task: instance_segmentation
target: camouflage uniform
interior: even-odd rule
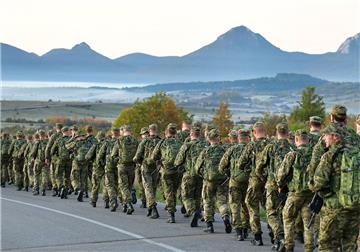
[[[181,146],[181,142],[175,138],[177,136],[169,136],[159,142],[154,149],[152,154],[151,159],[155,162],[159,160],[161,164],[161,179],[163,187],[166,204],[165,210],[169,213],[172,219],[176,210],[176,194],[179,184],[179,174],[177,169],[175,168],[174,163],[177,154]],[[169,130],[176,130],[176,125],[170,123],[167,128]],[[173,220],[170,222],[174,222]]]
[[[142,203],[140,207],[143,208],[147,208],[146,199],[145,191],[142,180],[141,167],[141,163],[137,163],[134,161],[136,164],[135,173],[135,178],[140,192],[139,192]],[[142,140],[149,136],[149,130],[147,127],[143,127],[140,132],[140,134],[142,138]],[[140,145],[139,143],[137,152],[138,152]]]
[[[226,150],[226,151],[220,162],[219,171],[221,174],[230,176],[229,187],[229,204],[231,212],[232,219],[232,225],[237,231],[238,235],[243,236],[243,232],[249,228],[249,215],[248,210],[245,203],[245,198],[248,185],[249,175],[251,170],[249,166],[246,170],[240,170],[236,164],[244,149],[247,143],[239,143],[235,145]],[[241,132],[242,135],[249,136],[248,132],[244,131],[244,133]],[[241,240],[244,238],[242,236]]]
[[[53,189],[56,194],[57,192],[56,183],[55,170],[57,159],[59,157],[55,156],[57,155],[51,156],[51,149],[56,140],[62,136],[61,132],[56,132],[51,135],[51,136],[46,147],[45,154],[45,158],[50,161],[50,176],[51,184],[53,185]],[[56,124],[56,128],[60,131],[62,127],[62,124]]]
[[[3,134],[3,135],[0,141],[1,157],[1,184],[4,188],[6,182],[9,182],[11,178],[11,176],[9,173],[10,159],[9,152],[8,154],[11,143],[11,142],[8,136]]]
[[[30,140],[28,140],[26,146],[24,150],[24,165],[23,169],[24,179],[24,186],[27,191],[28,188],[30,186],[28,185],[33,186],[34,182],[34,173],[33,166],[34,164],[30,154],[31,154],[31,151],[33,143],[32,139]]]
[[[308,187],[308,175],[306,172],[306,168],[311,158],[312,151],[310,144],[301,146],[295,151],[289,152],[285,157],[277,173],[277,181],[279,188],[283,188],[288,185],[289,192],[283,211],[283,215],[285,239],[285,248],[290,251],[294,249],[295,244],[294,239],[294,226],[296,223],[297,217],[299,213],[303,221],[304,239],[304,251],[313,251],[314,247],[314,242],[312,230],[308,228],[310,222],[311,214],[310,210],[308,206],[312,198],[312,193]],[[296,136],[307,135],[307,131],[296,131]]]
[[[20,191],[23,187],[23,179],[24,175],[23,175],[24,155],[23,157],[24,146],[26,146],[26,141],[22,138],[20,139],[16,139],[16,140],[12,142],[11,146],[10,146],[8,154],[12,157],[13,164],[12,164],[14,176],[15,176],[15,183],[18,188]],[[22,132],[17,134],[18,137],[23,137],[23,133]]]
[[[341,154],[344,148],[344,143],[339,143],[331,146],[328,152],[327,152],[322,156],[318,167],[315,172],[313,190],[322,192],[324,203],[320,213],[320,222],[319,251],[338,251],[340,247],[341,251],[356,251],[356,240],[359,234],[360,216],[360,206],[346,208],[341,206],[337,195],[339,192],[341,178],[340,180],[341,171],[340,173],[342,155]]]
[[[179,141],[183,144],[188,139],[190,135],[190,131],[188,130],[181,130],[181,131],[177,133],[177,137]],[[183,202],[182,197],[182,191],[181,186],[178,186],[177,194],[177,198],[178,198],[182,206],[182,212],[183,210],[186,214],[186,209]],[[179,167],[179,185],[181,185],[183,177],[184,168],[183,167]],[[187,214],[188,216],[188,213]]]
[[[43,195],[45,195],[45,191],[48,185],[48,180],[49,167],[45,162],[45,153],[48,142],[48,140],[46,139],[42,139],[35,141],[35,142],[32,148],[31,153],[32,158],[35,159],[34,166],[34,189],[38,192],[41,185]]]
[[[85,166],[87,167],[86,171],[85,188],[86,197],[87,197],[89,189],[89,185],[88,181],[90,180],[91,182],[92,178],[92,170],[93,166],[92,161],[85,160]],[[97,143],[97,139],[92,134],[87,136],[86,137],[86,142],[91,146],[96,145]],[[87,130],[90,128],[92,129],[92,126],[88,126],[84,129]]]

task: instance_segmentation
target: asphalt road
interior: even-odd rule
[[[102,199],[98,200],[98,205],[95,209],[89,204],[87,199],[82,203],[78,202],[73,194],[66,200],[62,200],[57,197],[52,197],[51,192],[47,191],[48,196],[32,196],[31,192],[17,191],[12,185],[1,189],[1,251],[135,251],[227,251],[271,251],[271,246],[268,234],[264,235],[264,247],[253,247],[248,240],[241,242],[235,240],[235,233],[229,234],[225,233],[222,221],[218,217],[214,224],[215,234],[208,234],[201,231],[205,224],[200,222],[200,227],[190,228],[188,218],[184,218],[178,210],[176,214],[176,223],[172,224],[166,223],[167,217],[162,205],[159,206],[160,218],[156,220],[149,219],[145,216],[147,211],[136,206],[134,215],[128,216],[119,210],[113,213],[103,207]],[[297,245],[296,251],[303,251],[302,245]]]

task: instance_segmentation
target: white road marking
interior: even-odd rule
[[[0,199],[8,201],[37,208],[45,210],[63,215],[71,217],[91,223],[102,227],[107,228],[112,230],[129,236],[145,242],[153,245],[157,246],[176,252],[184,252],[186,251],[164,244],[165,243],[156,242],[150,239],[146,238],[142,236],[122,229],[112,226],[87,218],[76,215],[58,210],[41,206],[39,205],[28,203],[23,202],[6,198],[2,197],[0,197]]]

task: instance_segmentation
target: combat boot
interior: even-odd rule
[[[256,234],[255,233],[254,238],[251,242],[252,245],[257,246],[263,246],[262,235],[260,234]]]
[[[142,202],[140,206],[140,208],[147,208],[146,203],[146,199],[143,199],[141,200]]]
[[[155,204],[152,209],[151,217],[149,218],[155,219],[159,218],[159,214],[157,209]]]
[[[126,215],[133,215],[131,214],[135,211],[134,210],[132,203],[129,203],[129,205],[126,213],[128,214]]]
[[[153,207],[150,207],[148,208],[147,217],[150,217],[152,214]]]
[[[23,191],[27,191],[28,192],[29,191],[29,187],[27,186],[25,187],[24,187]]]
[[[214,229],[213,224],[211,221],[206,223],[207,225],[207,227],[202,231],[209,233],[214,233]]]
[[[74,195],[78,195],[79,194],[79,190],[77,189],[74,190]]]
[[[115,198],[115,202],[113,206],[112,205],[110,210],[111,212],[115,212],[118,206],[117,200]]]
[[[123,208],[122,209],[123,213],[126,213],[128,208],[127,204],[123,204]]]
[[[77,200],[80,202],[83,202],[83,196],[84,194],[82,190],[80,190],[78,194]]]
[[[277,247],[275,247],[277,252],[285,252],[286,248],[285,247],[284,235],[282,234],[281,234],[276,241],[275,246]]]
[[[132,204],[136,204],[137,202],[136,190],[134,188],[131,192],[131,202]]]
[[[244,238],[243,229],[236,228],[235,230],[236,232],[237,240],[240,241],[244,241]]]
[[[180,210],[182,214],[186,214],[187,213],[186,209],[184,205],[182,205],[181,210]]]
[[[104,208],[107,209],[109,208],[109,200],[105,200],[104,203]]]
[[[55,197],[58,195],[58,191],[57,188],[53,188],[53,192],[52,196]]]
[[[89,198],[88,192],[86,190],[85,194],[85,198]]]
[[[195,211],[195,212],[191,221],[190,226],[193,227],[198,227],[198,220],[200,216],[200,215],[199,211]]]
[[[40,194],[39,192],[39,188],[36,188],[33,193],[34,196],[36,196]]]
[[[225,232],[227,233],[231,233],[232,229],[232,227],[230,223],[230,220],[228,215],[225,215],[223,218],[224,226],[225,224]]]
[[[170,214],[169,218],[167,222],[170,223],[175,223],[175,213],[170,213]]]
[[[68,195],[71,195],[73,191],[70,187],[68,190]]]
[[[18,186],[17,191],[21,191],[22,189],[22,187],[20,186]]]
[[[12,185],[14,183],[11,179],[8,183],[8,185]]]
[[[41,193],[42,196],[46,196],[46,192],[44,188],[42,191],[42,195]]]
[[[249,229],[245,228],[243,230],[244,239],[247,239],[248,237],[248,230]]]
[[[96,202],[90,201],[90,205],[92,205],[95,209],[96,205]]]
[[[5,188],[5,183],[1,183],[1,187],[4,188]]]

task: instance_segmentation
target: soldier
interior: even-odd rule
[[[216,129],[209,130],[207,137],[211,145],[201,152],[196,162],[195,169],[196,173],[203,178],[203,193],[204,217],[207,227],[204,231],[210,233],[214,233],[213,222],[214,222],[215,206],[217,205],[225,226],[226,233],[231,233],[232,229],[230,222],[228,204],[227,206],[228,194],[228,181],[225,175],[221,175],[219,172],[219,164],[221,159],[225,152],[225,149],[220,142],[220,132]]]
[[[85,128],[85,132],[86,134],[85,139],[88,144],[92,146],[97,144],[97,141],[94,135],[93,134],[93,127],[89,125],[88,124]],[[85,164],[87,168],[87,173],[85,183],[85,198],[89,198],[88,193],[89,188],[88,183],[88,179],[91,180],[92,178],[92,166],[93,166],[91,161],[88,161],[86,160]]]
[[[237,164],[237,169],[246,171],[250,167],[251,171],[249,176],[249,180],[248,187],[246,195],[245,200],[246,205],[249,212],[250,222],[250,226],[251,230],[254,235],[254,239],[251,241],[253,245],[262,246],[263,244],[262,237],[262,233],[260,219],[260,203],[265,209],[265,204],[264,183],[258,177],[255,172],[256,165],[256,161],[261,152],[270,141],[266,136],[265,128],[263,122],[256,122],[252,128],[254,140],[246,145],[241,155]]]
[[[133,160],[138,146],[138,142],[136,138],[132,136],[131,127],[126,124],[123,128],[123,136],[121,136],[115,145],[111,153],[111,158],[118,158],[117,168],[118,174],[118,178],[119,190],[120,190],[119,194],[121,194],[123,202],[123,212],[131,215],[134,211],[131,194],[135,177],[135,164]]]
[[[70,154],[69,150],[65,147],[66,143],[70,140],[70,135],[71,133],[68,127],[65,126],[61,129],[62,133],[62,137],[57,138],[50,151],[51,156],[55,156],[58,157],[55,162],[55,174],[56,182],[55,186],[59,189],[59,194],[62,199],[66,199],[70,189],[71,189],[70,175],[71,173],[71,163]]]
[[[24,150],[24,165],[23,169],[24,179],[24,191],[28,191],[29,187],[29,184],[32,188],[33,184],[33,161],[30,154],[31,154],[32,145],[33,141],[33,136],[31,135],[29,135],[25,138],[27,138],[27,142]]]
[[[137,183],[140,190],[140,194],[141,202],[140,208],[145,208],[147,207],[146,202],[145,190],[143,185],[141,171],[141,164],[136,163],[136,168],[135,173]],[[147,127],[143,127],[140,132],[141,140],[141,141],[148,137],[149,137],[149,130]],[[140,146],[139,144],[138,149]]]
[[[298,214],[299,213],[303,221],[304,237],[304,250],[307,252],[313,251],[314,247],[314,243],[313,234],[309,226],[311,215],[310,210],[308,206],[312,198],[312,194],[308,186],[308,175],[306,171],[306,168],[311,159],[312,149],[309,143],[309,137],[307,131],[303,130],[297,130],[295,134],[295,141],[297,149],[288,153],[285,157],[277,173],[277,185],[278,183],[279,193],[287,187],[289,192],[283,211],[283,215],[285,239],[284,245],[286,251],[294,251],[294,228]]]
[[[168,212],[169,216],[168,223],[175,223],[176,201],[176,194],[178,189],[179,183],[179,174],[177,169],[175,168],[174,163],[176,156],[179,151],[181,146],[181,142],[176,138],[176,123],[170,123],[167,127],[165,134],[165,138],[160,141],[156,146],[153,151],[151,158],[154,162],[159,161],[161,165],[161,179],[163,187],[166,204],[165,210]]]
[[[87,140],[85,136],[79,134],[78,128],[73,127],[73,131],[74,135],[64,146],[70,151],[72,158],[73,156],[72,163],[72,168],[71,173],[72,185],[74,189],[78,194],[77,200],[82,203],[83,198],[86,187],[86,183],[88,171],[88,163],[85,158],[86,155],[92,145],[92,142]]]
[[[256,175],[260,178],[262,182],[266,182],[265,186],[266,192],[266,211],[268,223],[274,236],[274,248],[279,250],[283,244],[284,235],[282,219],[282,209],[286,199],[284,197],[285,193],[279,194],[276,179],[276,175],[283,159],[284,159],[285,155],[293,149],[291,145],[288,141],[288,127],[287,123],[279,123],[276,127],[276,135],[277,139],[273,142],[267,145],[263,151],[256,165]]]
[[[4,187],[6,182],[10,182],[11,178],[11,173],[9,173],[10,169],[10,162],[9,149],[11,145],[11,141],[8,133],[3,132],[1,136],[0,144],[1,152],[1,186]]]
[[[205,148],[206,144],[204,141],[200,140],[201,128],[197,127],[192,127],[190,135],[190,141],[184,143],[176,157],[174,164],[177,168],[182,167],[184,168],[183,179],[182,177],[181,188],[182,198],[186,213],[190,216],[194,216],[193,217],[190,224],[191,227],[198,227],[198,220],[201,216],[201,203],[202,179],[195,171],[195,164],[198,157],[201,151]]]
[[[231,147],[237,144],[238,142],[238,132],[235,130],[231,130],[228,135],[228,143],[225,144],[226,149]]]
[[[309,143],[312,148],[314,147],[319,140],[320,136],[320,133],[322,125],[322,120],[320,117],[316,116],[313,116],[309,118],[309,130],[310,128],[309,135]]]
[[[39,195],[39,190],[41,184],[42,192],[42,196],[46,196],[46,189],[48,185],[48,181],[46,180],[48,179],[49,167],[45,161],[45,155],[48,142],[46,138],[46,132],[42,130],[39,130],[38,135],[39,133],[40,139],[36,139],[36,140],[33,146],[30,154],[34,161],[34,184],[33,195]]]
[[[17,187],[17,191],[23,190],[22,189],[24,185],[23,182],[23,176],[24,178],[23,172],[24,158],[23,154],[24,148],[26,145],[25,137],[22,131],[18,131],[16,135],[16,140],[12,142],[11,146],[10,146],[8,154],[12,157],[13,164],[12,164],[14,176],[15,176],[15,183]]]
[[[137,151],[134,158],[134,162],[141,165],[142,182],[144,187],[147,204],[148,210],[147,216],[153,219],[160,218],[156,206],[156,192],[158,184],[159,172],[157,165],[157,163],[152,160],[151,156],[155,147],[161,139],[158,135],[158,126],[155,124],[151,124],[149,127],[149,132],[150,136],[142,140],[138,147]]]
[[[347,145],[337,127],[331,125],[324,130],[324,138],[325,144],[328,150],[321,158],[319,165],[316,170],[314,176],[313,190],[319,192],[324,200],[324,204],[321,209],[320,214],[320,222],[319,251],[357,251],[356,240],[359,234],[360,216],[360,193],[359,189],[360,163],[360,154],[359,143],[356,145]]]
[[[52,156],[50,155],[51,149],[53,145],[58,138],[62,136],[61,130],[63,126],[61,123],[57,123],[55,127],[55,131],[51,136],[48,142],[48,146],[46,147],[45,156],[47,165],[50,165],[50,177],[51,183],[53,186],[53,196],[57,196],[58,194],[58,188],[56,188],[55,169],[55,164],[57,160],[58,157],[56,156]]]
[[[237,236],[237,240],[242,241],[247,237],[249,225],[249,216],[247,208],[245,204],[245,198],[248,185],[249,175],[251,170],[249,166],[246,170],[240,170],[236,163],[241,155],[244,148],[250,141],[250,135],[249,131],[240,129],[237,133],[239,143],[234,145],[227,149],[225,153],[220,162],[219,169],[220,174],[230,176],[229,187],[229,202],[232,218],[232,226],[235,228]]]
[[[118,187],[118,176],[116,167],[117,161],[117,160],[112,158],[111,156],[112,150],[120,135],[120,129],[118,128],[113,128],[112,131],[112,135],[110,140],[106,141],[106,145],[102,147],[106,153],[105,152],[106,157],[105,170],[105,183],[106,191],[108,192],[109,196],[109,201],[105,201],[105,208],[107,208],[111,207],[110,211],[115,212],[118,205],[117,203]]]
[[[86,155],[86,160],[93,163],[92,174],[92,194],[91,198],[90,203],[95,208],[101,183],[105,173],[106,155],[106,149],[107,141],[105,138],[105,132],[99,131],[96,136],[97,140],[97,143],[91,147],[89,151]],[[109,202],[109,196],[105,186],[103,188],[103,196],[104,202]]]

